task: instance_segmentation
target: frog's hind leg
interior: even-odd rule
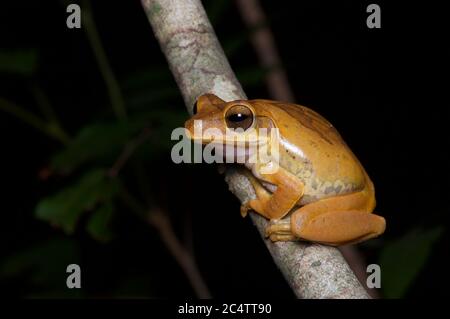
[[[291,218],[291,227],[294,234],[302,239],[332,245],[340,245],[360,242],[377,236],[384,232],[385,228],[385,222],[384,218],[372,213],[375,201],[372,191],[365,189],[358,192],[324,199],[308,204],[294,212]]]
[[[366,190],[354,193],[328,198],[317,201],[304,206],[292,213],[290,224],[292,234],[301,239],[331,245],[340,245],[360,242],[377,236],[384,232],[385,228],[385,222],[384,218],[371,213],[374,205],[373,194]],[[272,239],[274,234],[284,235],[286,231],[284,228],[280,229],[268,227],[268,234]]]
[[[293,233],[300,238],[306,240],[335,246],[340,245],[358,243],[377,236],[384,232],[385,226],[385,220],[380,216],[362,211],[345,211],[331,212],[319,214],[302,212],[297,218],[293,218],[293,223],[296,227]]]

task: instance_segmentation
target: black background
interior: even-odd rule
[[[365,26],[367,1],[262,1],[298,103],[313,108],[332,122],[364,165],[376,186],[378,204],[377,211],[387,219],[387,230],[383,238],[392,239],[418,225],[425,227],[446,224],[448,217],[448,122],[448,38],[445,8],[424,2],[416,5],[409,2],[376,2],[382,7],[382,29],[369,29]],[[177,212],[189,210],[192,220],[195,248],[199,266],[215,297],[294,297],[273,263],[250,220],[239,216],[239,205],[214,167],[204,164],[175,166],[167,153],[148,168],[154,194],[168,210],[182,234],[182,219]],[[39,70],[35,80],[48,91],[62,121],[71,134],[105,108],[107,98],[98,69],[83,30],[67,30],[65,8],[61,3],[52,1],[5,1],[0,8],[0,46],[6,48],[36,48],[40,49]],[[39,170],[48,164],[49,155],[60,146],[7,114],[0,113],[1,179],[0,259],[42,240],[65,237],[61,232],[32,217],[36,202],[43,196],[58,189],[57,181],[43,182],[37,178]],[[140,274],[139,280],[157,288],[144,296],[181,297],[193,295],[185,278],[154,232],[133,217],[123,214],[117,229],[119,239],[105,245],[97,243],[80,231],[73,236],[80,251],[84,288],[91,296],[110,296],[120,278],[132,274]],[[166,66],[165,61],[139,1],[92,1],[94,16],[109,60],[119,80],[130,72]],[[408,293],[408,297],[444,296],[444,292],[435,288],[445,280],[449,239],[447,231],[434,249],[432,256]],[[232,1],[215,24],[217,35],[222,43],[246,29]],[[24,105],[31,105],[31,99],[21,80],[0,75],[0,94]],[[13,278],[0,283],[2,292],[14,296],[39,295],[39,291],[29,287],[25,280]],[[229,61],[237,71],[255,63],[255,54],[248,41]],[[244,88],[249,98],[268,98],[266,87],[262,85]],[[376,262],[377,249],[361,245],[368,262]],[[181,96],[175,96],[167,107],[184,108]],[[140,295],[137,287],[130,295]],[[42,256],[51,263],[52,256]],[[207,8],[212,1],[204,1]]]

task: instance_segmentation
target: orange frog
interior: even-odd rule
[[[248,137],[249,142],[234,146],[237,156],[244,156],[247,175],[256,192],[256,197],[241,206],[241,213],[244,217],[250,209],[270,220],[265,234],[273,241],[303,240],[332,245],[340,245],[360,242],[378,236],[385,231],[385,219],[372,213],[376,204],[373,184],[363,167],[336,130],[329,122],[317,113],[303,106],[268,100],[239,100],[226,102],[211,94],[206,94],[199,97],[196,106],[196,114],[184,124],[188,135],[194,141],[206,144],[212,142],[220,148],[235,143],[236,134],[243,137],[256,129],[277,130],[276,138],[254,138],[254,134]],[[260,162],[250,147],[250,143],[256,143],[260,147],[266,147],[272,143],[278,143],[277,169],[270,172],[271,161]],[[213,140],[204,136],[203,132],[210,128],[220,131],[222,135],[215,135]],[[201,130],[195,129],[195,120],[201,120]]]

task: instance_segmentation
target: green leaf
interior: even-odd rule
[[[80,165],[90,160],[106,158],[117,155],[121,150],[127,141],[135,134],[139,131],[139,127],[134,126],[127,123],[112,122],[114,123],[108,123],[92,124],[83,128],[67,147],[53,157],[51,163],[52,168],[58,171],[65,172],[70,172]]]
[[[112,234],[110,226],[113,214],[114,208],[112,202],[108,202],[103,205],[99,207],[96,211],[93,212],[86,226],[87,232],[95,239],[102,242],[107,242],[112,238]]]
[[[138,147],[146,149],[146,153],[154,154],[157,152],[165,151],[173,144],[170,138],[173,129],[182,126],[187,117],[187,113],[181,110],[159,109],[155,108],[149,111],[132,114],[126,123],[117,122],[107,123],[98,123],[89,125],[83,128],[75,138],[61,151],[54,155],[51,161],[51,167],[56,171],[65,173],[69,173],[84,163],[91,162],[100,166],[111,166],[122,152],[127,143],[138,136],[144,128],[150,129],[150,137]],[[139,154],[142,150],[135,150]]]
[[[28,247],[2,259],[0,263],[0,278],[12,280],[22,283],[21,289],[27,292],[27,294],[34,294],[34,291],[39,292],[39,297],[43,294],[51,294],[55,297],[67,296],[68,297],[81,292],[80,289],[67,289],[66,282],[67,275],[66,268],[71,263],[80,264],[80,252],[78,244],[72,239],[66,237],[64,238],[55,238],[46,242],[33,243]]]
[[[91,210],[100,202],[110,201],[117,192],[119,187],[117,180],[109,178],[103,169],[98,169],[89,172],[82,177],[75,185],[68,187],[54,195],[43,199],[37,205],[35,213],[37,217],[63,229],[66,233],[70,234],[74,232],[77,223],[84,211]]]
[[[23,293],[25,298],[67,298],[80,297],[85,293],[80,289],[67,289],[66,282],[67,275],[66,270],[67,266],[71,264],[80,264],[80,250],[76,241],[67,237],[57,237],[48,241],[36,243],[32,243],[30,247],[17,251],[11,255],[5,256],[0,262],[0,279],[20,283],[20,289]]]
[[[30,76],[34,74],[37,68],[37,52],[34,50],[18,50],[16,51],[0,51],[0,72],[5,72],[18,75],[25,76]]]
[[[416,229],[407,234],[403,237],[386,245],[381,253],[380,260],[380,265],[382,273],[382,290],[386,298],[399,298],[403,297],[412,283],[424,266],[431,252],[433,245],[443,232],[443,227],[438,227],[425,231]]]

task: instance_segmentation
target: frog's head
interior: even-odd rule
[[[261,126],[265,127],[267,125],[261,125],[265,121],[257,115],[257,106],[246,100],[238,100],[227,102],[212,94],[206,94],[199,97],[194,110],[194,115],[184,124],[189,136],[192,140],[206,144],[211,142],[224,144],[232,144],[238,141],[244,141],[251,144],[255,143],[260,144],[265,141],[258,130]]]

